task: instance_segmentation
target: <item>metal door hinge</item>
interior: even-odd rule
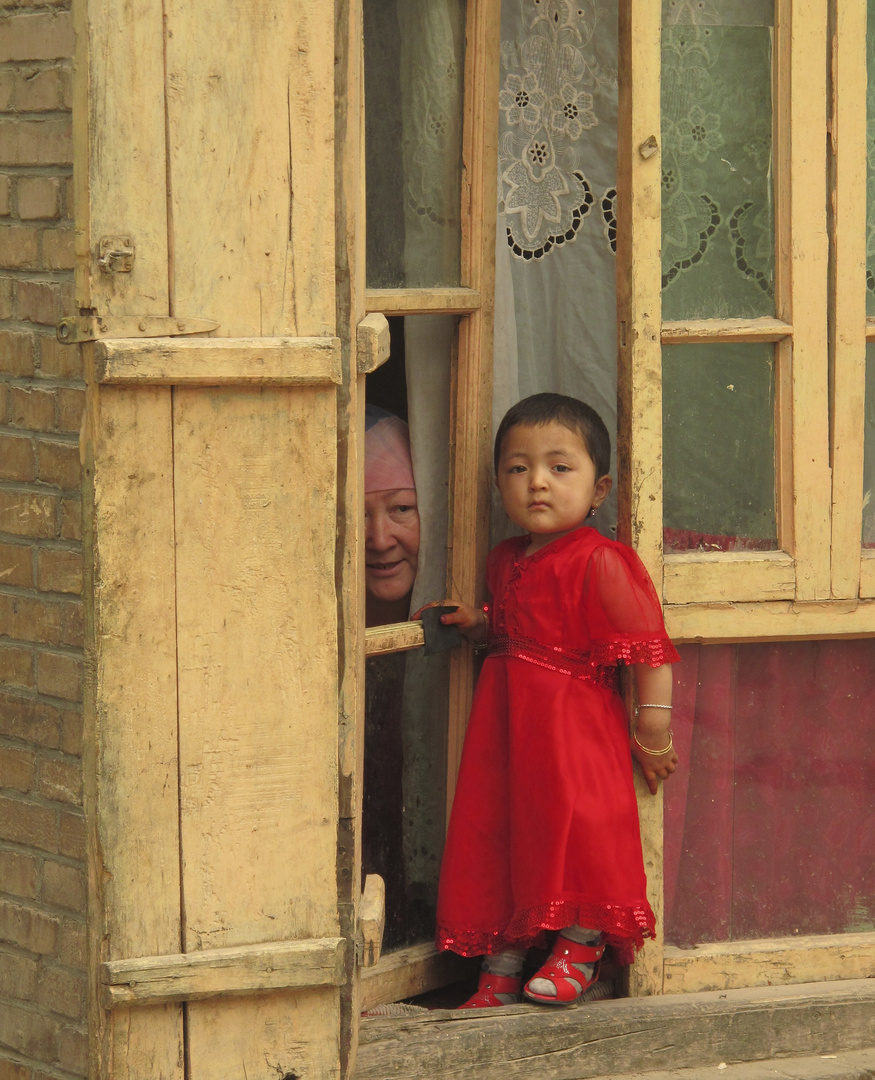
[[[61,320],[56,328],[57,338],[61,343],[68,344],[105,339],[167,337],[204,333],[217,329],[220,324],[215,320],[160,316],[130,316],[126,317],[74,316]]]

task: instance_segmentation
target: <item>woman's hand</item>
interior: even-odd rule
[[[444,606],[455,606],[457,610],[444,613],[440,618],[441,623],[447,625],[456,625],[467,639],[475,644],[480,644],[485,641],[488,622],[487,617],[482,608],[476,608],[455,599],[448,599],[432,602],[423,606],[411,616],[412,621],[419,619],[422,611],[428,608]]]

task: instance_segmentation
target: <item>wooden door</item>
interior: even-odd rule
[[[355,386],[348,373],[350,332],[338,336],[335,287],[335,21],[316,3],[259,4],[90,0],[79,5],[76,84],[77,300],[84,317],[67,325],[67,337],[85,339],[89,400],[83,438],[91,581],[88,701],[92,1075],[107,1078],[330,1077],[341,1073],[341,1026],[348,1030],[355,913],[351,852],[338,874],[337,854],[352,831],[339,803],[341,761],[345,804],[350,804],[354,766],[357,585],[354,560],[344,557],[355,512],[355,483],[340,488],[354,444]],[[211,320],[212,336],[188,336],[199,324]],[[351,491],[352,515],[336,510]]]

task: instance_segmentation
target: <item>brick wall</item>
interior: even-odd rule
[[[81,796],[82,666],[83,642],[81,524],[77,435],[84,400],[77,348],[59,346],[52,330],[62,315],[73,313],[70,85],[73,33],[68,0],[0,0],[0,1080],[37,1080],[86,1076],[84,827]]]

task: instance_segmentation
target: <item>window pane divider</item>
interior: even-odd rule
[[[469,314],[480,310],[481,304],[481,292],[475,289],[446,287],[442,288],[366,289],[365,294],[365,307],[367,312],[378,312],[388,316],[436,313],[451,314]]]
[[[676,344],[774,342],[793,337],[793,325],[780,319],[766,317],[753,319],[664,320],[661,327],[661,344]]]

